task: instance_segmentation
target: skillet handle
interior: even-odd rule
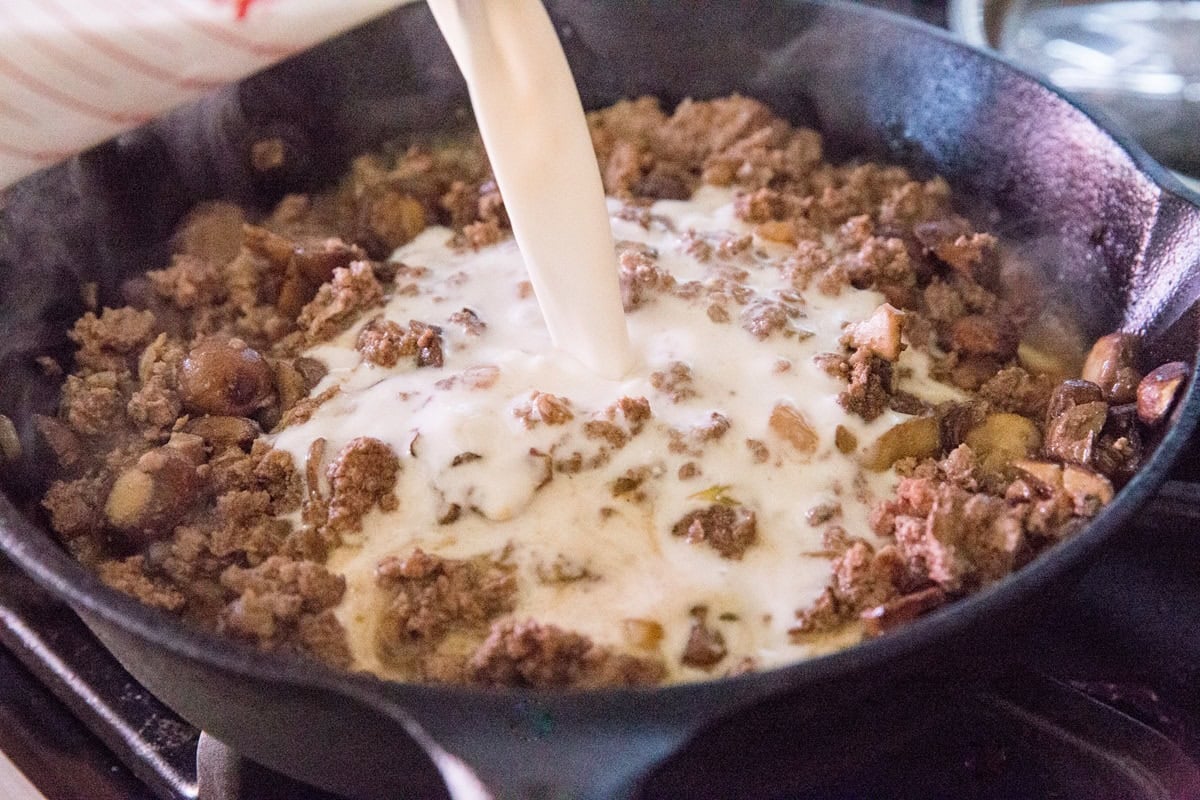
[[[681,747],[705,722],[696,714],[667,709],[663,715],[652,715],[638,705],[638,698],[597,696],[594,703],[580,698],[514,694],[462,697],[422,697],[416,692],[393,703],[376,696],[359,698],[395,722],[425,750],[440,773],[453,800],[624,800],[637,797],[640,782],[660,763]]]

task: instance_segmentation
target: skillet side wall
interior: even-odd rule
[[[647,92],[671,101],[739,91],[762,99],[793,121],[822,129],[831,155],[881,157],[947,176],[975,210],[996,210],[999,231],[1061,290],[1050,294],[1076,309],[1092,334],[1110,330],[1126,316],[1128,289],[1141,279],[1139,260],[1157,218],[1161,192],[1118,145],[1074,108],[1043,87],[986,57],[877,13],[815,3],[713,4],[701,16],[684,6],[651,2],[610,5],[571,0],[550,4],[553,17],[570,28],[564,43],[589,107]],[[97,281],[103,302],[115,303],[121,276],[165,263],[168,233],[191,202],[216,196],[261,204],[336,176],[348,157],[406,129],[436,129],[456,122],[465,96],[454,66],[423,8],[411,7],[96,150],[69,166],[30,179],[8,194],[0,251],[0,411],[17,418],[30,459],[21,473],[4,475],[6,488],[18,501],[36,495],[43,458],[28,425],[29,413],[53,408],[54,387],[31,367],[33,354],[70,352],[62,332],[83,307],[73,300],[79,282]],[[350,713],[334,689],[303,689],[247,676],[242,652],[214,639],[205,658],[160,645],[162,635],[106,614],[86,613],[89,622],[138,677],[193,721],[270,764],[310,779],[328,773],[335,789],[387,787],[408,759],[425,760],[412,745],[396,743],[391,772],[383,771],[371,742],[398,732],[359,709]],[[833,704],[967,652],[982,665],[1005,641],[997,627],[1035,617],[1047,585],[1008,585],[1008,601],[948,609],[922,627],[919,636],[900,635],[885,649],[861,648],[835,660],[735,681],[632,696],[562,697],[545,701],[567,724],[558,731],[565,749],[597,732],[585,723],[590,712],[602,713],[607,725],[639,725],[656,718],[686,734],[695,724],[778,691],[833,692]],[[414,706],[434,719],[442,702],[445,717],[478,719],[476,732],[503,746],[522,701],[390,686],[380,698]],[[283,136],[297,155],[290,171],[261,177],[248,169],[248,145],[267,134]],[[21,552],[60,593],[91,584],[75,565]],[[1094,525],[1061,562],[1041,573],[1059,585],[1115,526]],[[1194,328],[1187,328],[1155,354],[1195,361]],[[91,590],[91,607],[120,608],[119,601]],[[329,742],[338,742],[339,770],[329,772]],[[254,722],[268,721],[274,735],[266,742]],[[1119,499],[1109,516],[1132,511]],[[309,732],[295,735],[301,714]]]
[[[202,721],[205,730],[248,758],[326,790],[358,800],[435,799],[447,796],[428,756],[412,740],[391,709],[405,709],[441,747],[462,757],[501,798],[539,797],[535,786],[552,786],[570,793],[556,795],[591,799],[625,797],[638,782],[688,740],[731,712],[755,735],[789,739],[801,724],[809,731],[835,730],[854,709],[869,708],[903,679],[956,673],[984,679],[1002,668],[1003,660],[985,656],[1037,618],[1043,597],[965,630],[952,646],[931,646],[883,664],[864,663],[829,678],[770,686],[743,685],[737,688],[708,685],[661,696],[594,697],[449,695],[418,686],[368,685],[379,697],[359,702],[362,692],[300,686],[247,674],[233,657],[214,664],[167,651],[81,608],[81,617],[144,687],[188,720]],[[719,783],[724,786],[756,785],[756,771],[747,763],[744,776],[736,770]],[[728,788],[711,796],[746,799],[747,792]],[[748,753],[759,747],[752,739],[742,743]]]

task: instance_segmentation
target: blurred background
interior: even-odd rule
[[[1100,108],[1136,138],[1159,162],[1193,178],[1200,177],[1200,3],[1196,0],[1101,0],[1097,2],[1053,2],[1049,0],[948,0],[946,26],[973,44],[992,48],[1094,106]]]
[[[1190,187],[1200,192],[1200,0],[868,0],[864,3],[903,13],[947,29],[974,45],[991,49],[1043,77],[1105,114],[1135,138],[1155,158],[1178,173]]]

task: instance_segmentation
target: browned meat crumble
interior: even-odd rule
[[[584,635],[531,621],[520,622],[506,621],[493,626],[486,640],[475,652],[468,663],[468,679],[481,684],[540,687],[595,687],[617,685],[651,685],[661,682],[667,673],[661,659],[623,653],[597,645]]]
[[[798,293],[751,305],[736,266],[753,237],[706,238],[680,232],[696,257],[720,264],[729,280],[679,284],[656,265],[657,253],[638,245],[619,244],[621,298],[631,314],[666,291],[703,303],[713,323],[739,323],[758,338],[803,335],[792,327],[809,286],[834,297],[849,286],[879,290],[889,303],[847,329],[842,352],[821,355],[820,367],[845,384],[837,402],[868,421],[890,408],[912,416],[868,449],[864,469],[896,468],[902,477],[894,496],[874,509],[874,543],[836,524],[838,506],[795,510],[824,532],[831,582],[814,605],[796,611],[796,640],[849,625],[879,635],[1004,576],[1096,514],[1138,465],[1145,428],[1163,423],[1188,376],[1185,364],[1165,365],[1141,377],[1135,336],[1102,337],[1088,354],[1039,350],[1022,338],[1030,310],[1005,297],[996,240],[955,214],[943,179],[917,180],[902,167],[824,162],[818,133],[792,127],[753,99],[686,101],[669,115],[650,97],[624,102],[589,116],[606,191],[628,203],[621,215],[648,227],[664,223],[647,209],[655,198],[688,198],[702,183],[737,187],[736,212],[761,239],[792,248],[785,275]],[[274,649],[302,652],[339,666],[351,665],[345,634],[332,612],[346,589],[325,567],[325,557],[375,509],[394,509],[399,458],[381,441],[361,437],[334,454],[318,439],[304,465],[267,446],[260,434],[305,420],[338,389],[311,395],[326,369],[299,352],[340,333],[397,294],[413,293],[425,269],[380,261],[432,222],[452,226],[458,247],[480,248],[510,235],[507,216],[477,140],[361,157],[341,184],[325,194],[287,197],[264,219],[222,202],[199,207],[179,231],[171,264],[127,283],[127,306],[83,315],[69,334],[78,347],[57,414],[36,424],[61,466],[43,501],[50,523],[70,551],[117,589],[202,626]],[[516,582],[503,554],[457,562],[417,551],[378,564],[377,581],[387,600],[377,644],[380,656],[423,680],[530,686],[657,684],[667,674],[655,622],[625,621],[647,653],[625,654],[549,624],[500,618],[513,610]],[[384,366],[442,367],[442,325],[457,325],[478,336],[487,323],[464,308],[442,320],[412,321],[407,328],[376,317],[356,342],[363,359]],[[757,540],[755,511],[715,495],[677,522],[672,532],[738,560]],[[651,413],[646,398],[627,398],[584,424],[600,450],[547,465],[566,474],[593,466],[637,436]],[[897,357],[906,346],[931,353],[938,378],[971,393],[971,400],[932,407],[896,389]],[[727,655],[723,635],[698,606],[685,652],[665,656],[710,671]],[[798,410],[780,404],[769,421],[784,446],[808,453],[818,437]],[[527,426],[563,424],[575,415],[567,399],[536,393],[519,413]],[[672,403],[692,396],[690,366],[678,362],[651,377],[654,389]],[[729,419],[714,418],[673,438],[672,448],[694,454],[729,430]],[[613,487],[613,495],[636,500],[642,476],[630,473]],[[839,425],[835,444],[845,454],[858,448],[853,435]],[[745,440],[757,459],[772,457],[764,442]],[[481,370],[468,378],[484,387],[497,376]],[[702,468],[689,461],[678,477],[697,478]]]
[[[440,558],[417,549],[404,558],[389,557],[380,562],[376,572],[377,582],[387,598],[380,624],[378,643],[381,655],[392,662],[405,665],[419,678],[441,680],[462,680],[462,661],[447,656],[446,649],[454,646],[453,636],[468,633],[484,633],[491,619],[513,610],[516,584],[511,568],[501,561],[482,558],[465,561]]]
[[[705,542],[724,557],[732,559],[740,559],[757,538],[757,526],[755,512],[742,506],[715,504],[702,509],[689,512],[673,526],[671,534],[684,537],[690,542]]]

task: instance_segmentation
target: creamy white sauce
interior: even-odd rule
[[[391,370],[364,363],[353,345],[370,312],[351,331],[308,352],[332,368],[314,394],[336,385],[343,390],[306,421],[272,438],[301,465],[314,438],[325,437],[327,460],[355,436],[371,436],[390,444],[401,459],[398,512],[368,514],[362,532],[333,554],[328,566],[347,579],[348,590],[337,613],[347,629],[358,667],[395,676],[374,650],[378,595],[374,567],[387,554],[407,555],[415,547],[454,559],[507,551],[518,572],[517,620],[529,618],[585,633],[600,643],[624,648],[623,619],[654,619],[666,628],[661,650],[673,680],[699,679],[713,674],[680,665],[693,605],[709,606],[709,624],[723,632],[729,651],[717,674],[748,655],[767,667],[814,655],[812,647],[788,642],[795,611],[811,603],[829,580],[830,560],[819,555],[823,527],[808,525],[803,513],[819,503],[840,502],[842,514],[830,522],[869,539],[868,508],[894,489],[894,474],[866,472],[834,446],[834,427],[843,425],[857,436],[860,450],[905,417],[888,411],[870,424],[840,408],[835,398],[845,385],[821,371],[812,356],[838,350],[843,325],[864,319],[884,300],[879,293],[848,288],[835,298],[808,291],[792,326],[805,334],[758,339],[739,324],[740,307],[731,304],[732,322],[717,324],[706,315],[707,299],[689,300],[658,292],[627,316],[637,364],[624,380],[603,380],[552,346],[534,298],[519,288],[526,278],[517,245],[510,240],[472,253],[449,250],[450,230],[433,227],[394,254],[395,261],[430,268],[414,295],[394,295],[383,313],[403,326],[413,319],[443,327],[445,366],[417,368],[409,358]],[[788,249],[758,241],[736,259],[701,262],[685,252],[684,233],[749,232],[732,214],[732,193],[706,186],[690,202],[660,201],[650,211],[671,221],[648,229],[613,217],[614,238],[642,242],[658,251],[657,266],[682,281],[707,281],[740,267],[757,299],[792,288],[780,269]],[[693,496],[715,485],[757,513],[758,541],[737,561],[671,534],[672,525],[687,512],[709,504]],[[654,414],[643,430],[600,468],[545,478],[544,460],[530,455],[531,448],[563,458],[577,449],[587,458],[601,446],[583,435],[582,424],[622,397],[646,397]],[[820,436],[815,454],[803,454],[768,429],[769,414],[781,401],[798,408]],[[705,445],[703,459],[669,452],[669,429],[688,429],[707,420],[713,410],[732,420],[723,438]],[[568,398],[575,418],[567,424],[526,426],[515,412],[536,390]],[[912,371],[898,386],[935,402],[955,393],[928,378],[928,356],[908,348],[899,363]],[[650,384],[650,375],[678,361],[691,366],[695,396],[674,403]],[[613,497],[610,486],[629,469],[651,466],[644,503]],[[561,559],[597,577],[570,583],[544,583],[537,575]],[[488,326],[474,337],[448,318],[465,306]],[[745,440],[764,441],[771,456],[757,464]],[[457,522],[438,524],[450,501],[464,507]],[[703,474],[680,481],[679,467],[697,460]],[[495,383],[483,390],[471,378],[494,371]],[[455,456],[470,452],[481,457],[454,468]]]

